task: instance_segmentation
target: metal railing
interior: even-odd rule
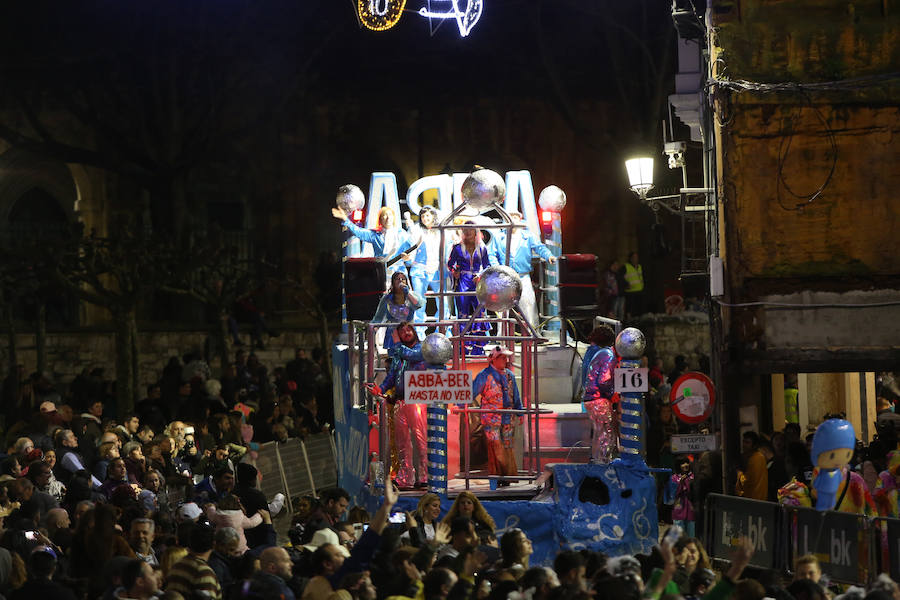
[[[553,411],[539,410],[538,387],[538,344],[549,341],[540,336],[522,315],[517,305],[497,317],[488,317],[484,305],[479,303],[472,314],[463,318],[430,321],[426,324],[445,334],[449,331],[453,349],[452,362],[453,370],[466,369],[467,361],[474,357],[466,354],[466,342],[496,342],[514,352],[512,366],[520,369],[522,409],[512,412],[526,416],[526,436],[528,464],[507,479],[536,479],[540,472],[540,415]],[[437,316],[448,314],[446,302],[453,298],[477,295],[475,291],[447,291],[446,230],[475,229],[502,230],[506,232],[504,264],[510,265],[513,231],[528,226],[524,223],[515,223],[503,207],[496,203],[480,209],[479,214],[492,209],[500,215],[500,223],[455,223],[457,217],[467,218],[465,211],[471,206],[464,201],[433,227],[439,231],[439,262],[441,273],[438,293],[425,293],[425,298],[436,298],[438,306]],[[351,392],[359,407],[365,406],[370,415],[376,411],[374,400],[366,394],[365,384],[375,383],[376,375],[386,370],[375,365],[378,354],[375,333],[381,328],[395,327],[398,323],[371,323],[355,321],[350,336]],[[454,413],[461,415],[466,439],[462,449],[464,467],[460,475],[464,480],[468,490],[474,473],[470,470],[471,447],[468,433],[469,414],[510,412],[509,410],[475,409],[464,406]],[[389,458],[389,434],[384,403],[380,402],[377,408],[379,412],[379,444],[382,460]],[[496,333],[476,334],[470,332],[473,325],[483,323],[496,326]],[[499,475],[479,474],[477,478],[500,479]],[[516,334],[517,325],[522,333]]]
[[[540,416],[554,412],[539,408],[539,395],[537,382],[538,364],[536,344],[546,340],[529,336],[513,335],[515,325],[522,325],[514,317],[496,317],[472,319],[468,321],[452,320],[429,322],[429,326],[451,329],[450,339],[453,345],[452,369],[465,370],[469,361],[485,358],[465,353],[465,341],[487,341],[500,342],[515,353],[511,358],[511,366],[520,370],[522,409],[493,409],[471,408],[467,405],[455,408],[452,414],[460,416],[464,443],[460,448],[461,470],[456,476],[465,480],[466,489],[470,489],[472,479],[535,480],[540,474]],[[525,445],[523,457],[526,462],[516,475],[503,477],[471,470],[469,414],[502,413],[525,416]],[[384,460],[388,460],[390,455],[388,422],[385,403],[376,401],[366,390],[366,384],[376,383],[377,377],[388,369],[377,365],[379,359],[387,358],[387,354],[379,352],[376,340],[377,330],[395,327],[398,323],[376,323],[354,320],[351,332],[354,337],[350,347],[350,388],[357,407],[366,409],[369,414],[379,413],[379,451]],[[490,323],[508,335],[475,335],[466,331],[466,326],[472,323]],[[448,472],[455,472],[452,466],[448,464]]]

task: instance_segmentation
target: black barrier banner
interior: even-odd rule
[[[879,558],[878,563],[878,572],[889,573],[892,579],[896,580],[900,579],[900,520],[888,518],[879,518],[874,521],[875,534],[873,538],[880,547],[876,554]]]
[[[791,522],[792,544],[792,554],[794,558],[808,554],[814,554],[818,559],[823,571],[829,574],[832,580],[853,583],[866,581],[868,574],[868,529],[866,519],[855,514],[827,511],[819,511],[809,508],[793,508],[789,510],[794,517]]]
[[[734,546],[740,537],[748,537],[754,549],[751,565],[771,569],[780,567],[782,531],[781,507],[775,503],[721,495],[711,494],[707,498],[706,541],[710,555],[718,559],[729,560]]]

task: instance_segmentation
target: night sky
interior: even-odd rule
[[[483,15],[468,37],[462,39],[454,21],[447,21],[431,36],[428,20],[415,13],[428,0],[409,0],[404,14],[395,28],[380,33],[359,28],[352,0],[169,0],[146,2],[131,0],[60,2],[48,1],[4,3],[0,17],[0,108],[8,115],[0,120],[0,136],[10,140],[10,131],[23,133],[34,147],[66,162],[86,162],[126,176],[161,197],[167,195],[166,184],[183,175],[216,170],[215,183],[250,187],[281,176],[267,171],[272,142],[261,132],[289,130],[319,106],[357,102],[373,122],[388,108],[396,114],[428,107],[456,107],[487,100],[498,103],[538,102],[554,115],[554,126],[570,131],[576,144],[595,156],[607,190],[597,202],[631,202],[622,161],[637,148],[650,151],[661,147],[660,127],[675,72],[674,37],[668,2],[577,0],[484,0]],[[633,218],[618,243],[588,224],[596,217],[588,212],[589,222],[570,223],[569,247],[588,252],[601,240],[621,254],[638,234]],[[330,177],[309,192],[316,196],[345,182],[340,164],[332,164]],[[583,116],[601,105],[606,127],[598,127]],[[551,181],[540,180],[549,167],[535,164],[536,192]],[[28,120],[29,115],[52,115],[40,124],[48,130],[42,133]],[[316,157],[318,145],[333,143],[325,133],[305,153]],[[255,176],[237,165],[250,161],[263,163]],[[648,210],[640,209],[645,233],[654,219]],[[366,136],[364,125],[357,130],[341,132],[344,137]],[[576,194],[585,198],[590,191],[572,186]],[[345,177],[359,178],[359,165]],[[171,209],[157,211],[168,219]]]

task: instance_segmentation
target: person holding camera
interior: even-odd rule
[[[371,323],[393,322],[398,323],[414,320],[417,310],[424,305],[424,300],[415,295],[410,289],[407,274],[397,270],[391,277],[390,289],[381,299]],[[401,342],[395,326],[385,329],[383,348],[388,351]]]

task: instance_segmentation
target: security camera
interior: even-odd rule
[[[677,141],[675,142],[666,142],[664,148],[664,152],[668,157],[668,167],[671,169],[682,167],[685,165],[684,160],[684,155],[686,148],[686,142]]]

